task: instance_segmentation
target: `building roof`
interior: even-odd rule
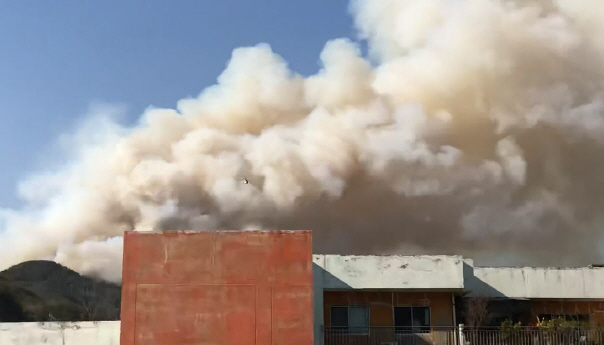
[[[591,268],[587,267],[577,268],[557,268],[523,267],[519,268],[509,267],[466,267],[464,271],[465,289],[472,296],[481,296],[495,298],[534,299],[604,299],[604,268]]]
[[[329,255],[313,255],[314,267],[314,285],[326,289],[390,289],[435,290],[462,290],[464,285],[463,274],[463,258],[458,256],[353,256]]]
[[[315,288],[328,290],[375,289],[402,290],[463,291],[470,296],[479,296],[493,298],[532,299],[604,299],[604,268],[594,266],[574,268],[555,267],[475,267],[472,260],[459,256],[433,255],[405,256],[313,255]]]

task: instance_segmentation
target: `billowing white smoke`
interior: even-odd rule
[[[483,262],[583,264],[600,258],[602,211],[604,198],[604,2],[585,0],[497,1],[493,0],[356,0],[350,5],[361,37],[368,40],[370,57],[365,60],[355,42],[343,39],[328,42],[321,55],[322,69],[308,79],[294,73],[266,44],[236,50],[217,84],[204,90],[198,98],[181,100],[176,109],[149,109],[135,128],[121,128],[104,110],[71,141],[74,159],[62,168],[27,179],[19,190],[30,206],[20,211],[4,210],[0,240],[0,263],[3,268],[27,259],[52,258],[79,271],[113,280],[120,280],[121,235],[124,230],[303,228],[315,230],[315,251],[344,253],[391,252],[459,253],[483,258]]]

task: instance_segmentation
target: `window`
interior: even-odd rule
[[[337,306],[331,307],[331,327],[341,329],[349,333],[368,333],[369,329],[369,310],[367,307],[353,306]]]
[[[343,328],[348,327],[348,307],[332,307],[331,310],[331,325],[332,327]]]
[[[428,307],[394,307],[394,322],[397,333],[425,333],[430,332],[431,327],[430,318],[430,311]]]
[[[367,333],[369,324],[369,312],[368,308],[364,307],[349,307],[349,331],[352,333]]]

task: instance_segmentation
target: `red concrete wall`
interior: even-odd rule
[[[211,232],[174,232],[152,233],[125,232],[121,320],[121,345],[267,345],[272,344],[311,345],[313,336],[312,264],[312,240],[310,231],[215,231]]]

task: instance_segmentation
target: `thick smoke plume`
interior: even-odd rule
[[[23,211],[4,210],[0,240],[0,265],[5,267],[27,259],[51,258],[80,271],[113,280],[120,280],[121,235],[124,230],[227,229],[314,229],[316,252],[349,253],[456,253],[473,256],[487,264],[584,264],[601,259],[604,190],[604,2],[585,0],[497,1],[493,0],[356,0],[350,4],[360,38],[368,41],[369,57],[364,58],[357,43],[343,38],[328,42],[320,56],[322,68],[307,79],[288,69],[286,62],[265,44],[236,50],[217,84],[204,90],[198,98],[180,100],[176,109],[149,109],[135,128],[125,128],[101,115],[72,141],[74,160],[62,168],[34,176],[21,185],[20,192],[29,204]]]

